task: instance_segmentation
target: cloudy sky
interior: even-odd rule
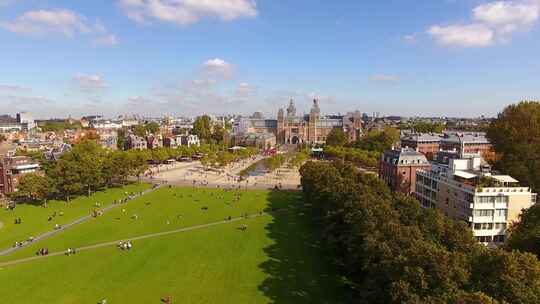
[[[365,0],[298,0],[292,1],[254,0],[0,0],[0,113],[13,113],[24,110],[33,112],[38,117],[96,114],[114,115],[121,114],[171,115],[209,113],[249,113],[257,110],[273,114],[292,97],[297,101],[299,111],[307,111],[312,97],[320,98],[323,113],[335,113],[355,110],[401,115],[440,115],[463,116],[494,115],[506,105],[524,99],[540,99],[540,0],[489,1],[471,0],[387,1]]]

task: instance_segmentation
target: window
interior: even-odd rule
[[[502,243],[505,241],[505,235],[495,235],[493,238],[493,242]]]
[[[474,216],[480,216],[478,217],[487,216],[493,216],[494,211],[492,210],[476,209],[478,210],[474,210]]]
[[[487,243],[492,242],[492,236],[477,236],[476,239],[478,242]]]
[[[506,229],[506,223],[495,223],[495,228],[500,230],[502,229]]]
[[[493,223],[475,223],[474,226],[474,230],[489,230],[493,229]]]
[[[506,219],[507,213],[507,209],[496,209],[495,211],[495,215],[499,217],[505,217]]]

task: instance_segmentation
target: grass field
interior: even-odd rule
[[[319,247],[317,235],[303,211],[300,193],[256,190],[235,192],[224,192],[218,189],[162,188],[102,215],[1,259],[5,261],[33,256],[37,248],[46,247],[52,252],[64,250],[68,247],[80,247],[197,225],[218,222],[229,216],[234,218],[246,213],[255,214],[263,210],[286,209],[282,211],[199,229],[135,241],[133,250],[126,252],[111,246],[83,251],[71,256],[54,256],[0,268],[0,293],[3,303],[96,303],[105,297],[109,303],[159,303],[162,296],[171,295],[175,303],[341,303],[339,279],[326,262]],[[242,231],[237,228],[246,223],[249,229]]]
[[[149,188],[150,184],[134,184],[121,188],[114,188],[95,193],[89,197],[83,196],[72,200],[68,203],[61,201],[49,201],[47,209],[36,205],[24,204],[20,204],[13,210],[0,209],[0,222],[4,223],[0,231],[0,250],[11,247],[16,241],[20,242],[25,240],[32,236],[36,236],[47,231],[53,230],[55,224],[64,225],[91,213],[96,202],[100,203],[102,207],[107,207],[115,200],[126,197],[125,192],[138,192]],[[52,221],[48,221],[48,217],[56,212],[57,216]],[[16,225],[14,222],[16,218],[22,218],[22,224]],[[62,216],[59,216],[60,212],[64,212]]]

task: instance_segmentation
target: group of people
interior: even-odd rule
[[[68,256],[74,254],[76,254],[76,249],[74,248],[69,248],[67,249],[65,254]]]
[[[64,215],[63,211],[61,211],[57,214],[56,210],[53,214],[48,217],[48,220],[49,222],[53,220],[57,215],[62,216]]]
[[[102,216],[103,215],[103,211],[99,210],[93,210],[92,216],[95,218],[99,216]]]
[[[45,256],[49,254],[49,252],[48,248],[40,248],[36,253],[36,255]]]
[[[122,250],[131,250],[132,246],[132,245],[131,241],[121,241],[119,242],[117,247]]]

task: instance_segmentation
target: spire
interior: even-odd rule
[[[311,109],[311,114],[320,114],[320,109],[319,107],[318,100],[316,99],[313,100],[313,105]]]
[[[292,117],[296,116],[296,110],[293,99],[290,99],[290,101],[289,105],[287,109],[287,115],[288,117]]]

